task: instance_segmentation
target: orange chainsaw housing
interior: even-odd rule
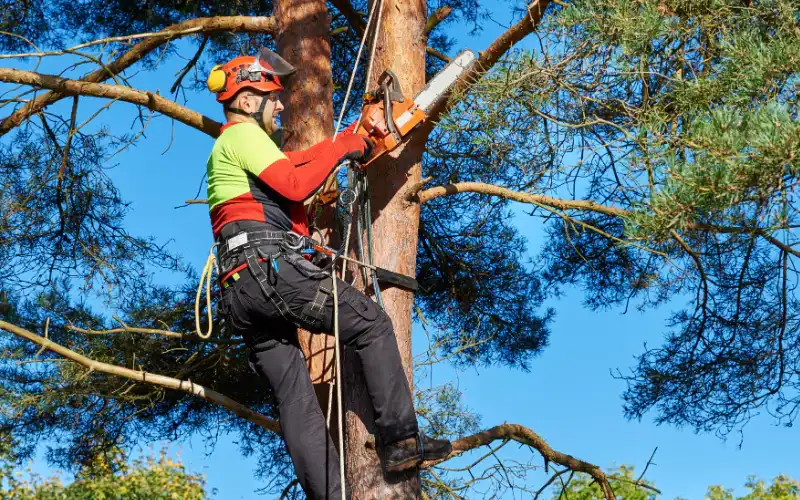
[[[399,145],[410,132],[427,118],[426,113],[417,107],[413,99],[403,96],[399,80],[391,70],[385,70],[378,80],[378,88],[365,94],[361,117],[356,133],[366,136],[376,143],[370,158],[364,165],[368,165],[387,152],[392,150]],[[387,106],[391,107],[387,114]]]
[[[412,99],[406,98],[399,102],[392,102],[391,111],[392,118],[394,122],[396,133],[392,131],[387,123],[385,105],[383,101],[368,104],[362,109],[361,121],[356,132],[357,133],[368,137],[376,143],[370,158],[363,166],[370,164],[383,154],[392,150],[398,146],[408,134],[412,130],[426,119],[426,114],[423,110],[414,108],[415,104]]]
[[[396,77],[391,71],[387,69],[379,79],[380,89],[365,94],[363,107],[359,123],[355,133],[370,138],[375,144],[368,160],[362,163],[362,167],[368,166],[381,156],[397,147],[411,131],[427,118],[427,114],[421,109],[417,107],[414,100],[403,96]],[[338,191],[334,190],[320,193],[318,200],[324,205],[330,203],[338,197]],[[390,118],[386,111],[387,103],[391,109],[391,124],[386,121]]]

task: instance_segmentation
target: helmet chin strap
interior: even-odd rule
[[[265,97],[263,97],[259,107],[257,111],[250,113],[245,111],[240,108],[235,108],[231,107],[227,108],[227,111],[237,114],[247,116],[252,118],[256,121],[258,126],[267,133],[263,118],[266,106],[268,99]]]

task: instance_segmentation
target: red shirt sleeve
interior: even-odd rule
[[[285,152],[287,159],[280,159],[270,164],[258,175],[259,179],[282,196],[291,201],[300,202],[306,199],[319,189],[335,167],[341,155],[332,140],[327,139],[306,150],[298,152]]]

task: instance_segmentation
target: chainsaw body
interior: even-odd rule
[[[391,70],[386,70],[379,79],[377,89],[365,94],[361,117],[356,133],[366,136],[375,142],[375,146],[369,159],[363,166],[369,165],[385,153],[392,150],[400,144],[409,133],[426,119],[427,115],[412,99],[404,96],[398,79]]]

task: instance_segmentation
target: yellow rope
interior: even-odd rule
[[[199,284],[196,295],[195,306],[195,314],[196,332],[199,337],[205,339],[210,338],[213,328],[213,319],[211,303],[211,281],[213,272],[216,267],[216,257],[214,251],[216,244],[212,245],[206,262],[201,275]],[[202,331],[200,321],[200,312],[201,294],[204,282],[206,287],[206,301],[208,324],[208,330],[205,332]]]

